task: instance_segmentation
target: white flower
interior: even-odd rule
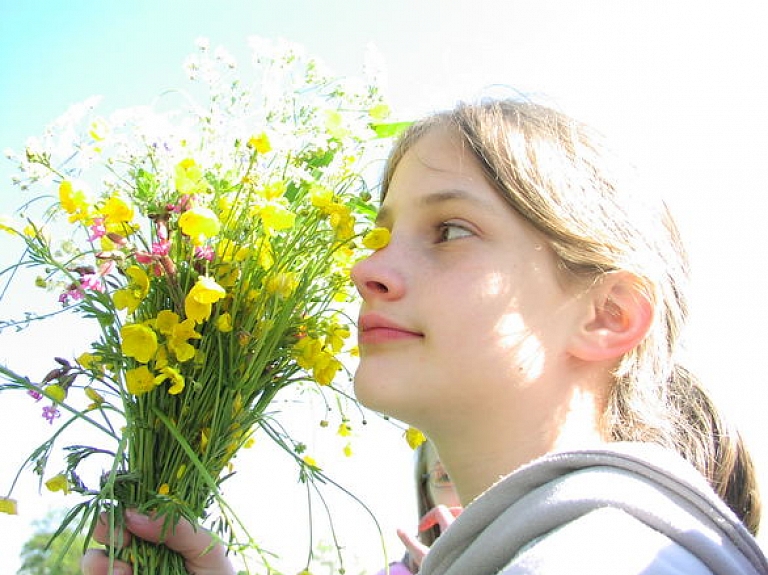
[[[195,44],[198,49],[202,51],[206,51],[208,50],[210,46],[210,42],[208,38],[206,37],[199,37],[195,39]]]

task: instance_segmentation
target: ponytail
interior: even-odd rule
[[[635,441],[657,443],[676,451],[702,474],[717,493],[755,536],[760,524],[761,502],[754,464],[741,435],[728,423],[698,379],[686,368],[676,365],[666,385],[655,387],[655,393],[649,393],[648,387],[640,387],[621,377],[613,389],[605,421],[609,437],[615,441]]]
[[[684,367],[677,366],[670,380],[668,389],[670,408],[675,411],[670,415],[679,415],[674,431],[675,447],[679,453],[699,470],[708,480],[718,494],[736,514],[753,534],[757,534],[761,512],[761,500],[753,461],[739,432],[728,424],[696,377]]]

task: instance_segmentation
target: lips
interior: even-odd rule
[[[422,333],[413,331],[398,324],[381,315],[373,313],[368,313],[360,316],[358,324],[358,340],[360,345],[378,344],[402,341],[423,337]]]

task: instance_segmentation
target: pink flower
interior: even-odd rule
[[[101,277],[105,276],[113,272],[116,266],[114,260],[107,260],[100,265],[98,272]]]
[[[90,227],[91,235],[89,238],[90,241],[94,241],[106,235],[106,229],[104,225],[104,218],[95,218],[93,223]]]
[[[192,196],[184,194],[180,197],[176,204],[168,204],[165,208],[170,212],[177,213],[181,213],[188,210],[192,204]]]
[[[153,260],[153,255],[146,252],[141,251],[137,251],[134,255],[137,262],[146,265],[150,264]]]
[[[61,414],[59,410],[53,405],[49,406],[43,407],[42,413],[42,417],[46,420],[51,424],[53,423],[54,419],[58,418]]]
[[[201,259],[205,259],[209,261],[212,261],[214,257],[214,251],[212,247],[208,246],[196,246],[195,249],[195,257]]]
[[[104,286],[99,276],[93,273],[89,273],[82,276],[80,280],[80,292],[85,289],[102,292],[104,291]]]
[[[31,396],[35,401],[39,401],[42,399],[43,395],[40,391],[31,389],[27,392],[29,396]]]
[[[170,242],[167,240],[163,240],[159,242],[153,242],[152,247],[152,254],[156,256],[164,256],[169,254],[170,248]]]

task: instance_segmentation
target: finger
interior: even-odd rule
[[[235,572],[226,555],[226,549],[221,543],[215,542],[213,537],[208,531],[192,524],[184,518],[180,518],[175,525],[164,528],[165,518],[143,515],[129,509],[125,514],[127,527],[134,535],[155,543],[162,543],[170,549],[179,553],[185,560],[189,569],[200,575],[207,572],[223,575]]]
[[[419,568],[424,558],[429,550],[427,546],[422,543],[417,538],[402,530],[398,529],[396,533],[406,548],[411,561]]]
[[[109,571],[110,560],[107,554],[102,550],[92,549],[88,549],[81,559],[81,570],[84,575],[107,575]],[[127,564],[120,561],[114,561],[112,575],[132,575],[132,568]]]
[[[107,546],[121,548],[127,546],[130,541],[131,535],[127,532],[125,528],[118,526],[117,517],[114,521],[114,529],[110,529],[110,519],[107,513],[101,513],[94,529],[93,535],[93,539],[99,543]]]
[[[462,511],[462,507],[453,507],[449,508],[440,504],[426,513],[422,518],[419,524],[419,531],[425,531],[436,525],[438,525],[443,532],[449,526]]]

